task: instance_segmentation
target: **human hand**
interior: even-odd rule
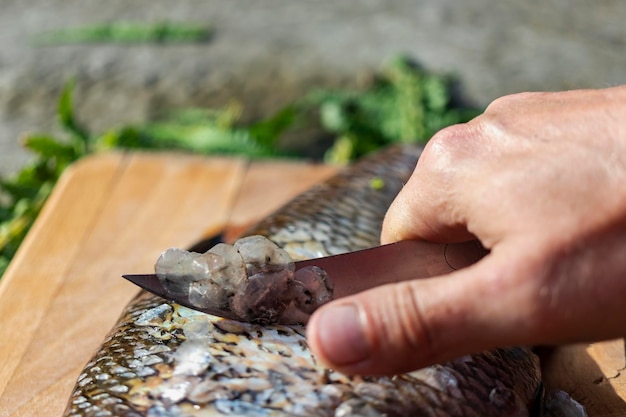
[[[626,86],[600,90],[586,90],[556,93],[527,93],[503,97],[493,102],[481,116],[466,124],[450,127],[436,134],[427,145],[410,180],[389,209],[383,226],[382,243],[414,238],[448,243],[477,238],[492,252],[474,266],[443,276],[388,285],[334,301],[319,309],[310,320],[307,333],[311,349],[328,366],[349,374],[396,374],[467,354],[500,346],[550,344],[599,340],[626,335],[626,146]]]

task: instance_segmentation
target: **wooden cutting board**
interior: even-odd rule
[[[163,249],[172,246],[185,247],[200,239],[228,228],[239,230],[279,207],[291,197],[336,172],[334,167],[291,162],[253,162],[230,158],[204,158],[190,155],[130,153],[97,155],[80,161],[65,173],[0,283],[0,416],[60,416],[81,369],[99,345],[137,289],[119,276],[123,273],[139,273],[151,270],[155,260]],[[626,416],[626,384],[623,341],[614,341],[600,344],[570,346],[553,351],[545,364],[548,387],[561,386],[586,405],[592,417]]]

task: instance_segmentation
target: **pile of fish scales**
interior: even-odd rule
[[[80,375],[66,410],[65,416],[141,416],[156,417],[185,416],[495,416],[516,417],[538,415],[542,408],[542,387],[538,360],[529,349],[523,347],[502,349],[469,356],[414,372],[392,377],[349,377],[322,366],[309,351],[303,326],[249,324],[203,314],[143,292],[131,302],[111,333]],[[267,236],[296,259],[323,256],[377,245],[384,212],[414,168],[421,148],[404,146],[389,149],[354,165],[327,182],[311,189],[259,224],[248,233]]]
[[[305,324],[313,312],[320,306],[333,299],[333,287],[325,271],[315,265],[295,270],[295,263],[288,253],[264,236],[254,235],[240,238],[232,245],[220,243],[203,253],[198,253],[175,248],[171,248],[162,253],[155,266],[156,275],[168,293],[174,297],[183,295],[191,305],[204,311],[210,307],[212,314],[247,322],[263,324]]]

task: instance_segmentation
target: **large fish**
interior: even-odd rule
[[[200,313],[142,292],[128,306],[115,327],[79,377],[65,413],[66,416],[147,416],[151,417],[186,416],[498,416],[515,417],[541,415],[543,390],[538,360],[530,350],[523,347],[507,348],[463,357],[453,361],[394,377],[349,377],[322,366],[308,350],[304,327],[277,325],[264,326],[238,322]],[[412,171],[422,150],[409,145],[389,149],[349,167],[335,177],[303,194],[247,232],[265,235],[282,247],[295,259],[323,256],[378,245],[383,214]]]

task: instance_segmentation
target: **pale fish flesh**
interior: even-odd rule
[[[190,416],[499,416],[515,417],[541,415],[543,391],[538,360],[529,348],[519,347],[502,349],[463,357],[450,362],[394,377],[349,377],[321,366],[308,350],[304,328],[300,326],[268,325],[264,326],[233,321],[200,313],[141,292],[128,306],[116,326],[80,375],[65,412],[65,416],[147,416],[151,417]],[[266,235],[296,259],[323,256],[377,245],[384,212],[412,171],[422,150],[411,145],[387,149],[348,168],[324,184],[314,187],[256,226],[248,233]]]

